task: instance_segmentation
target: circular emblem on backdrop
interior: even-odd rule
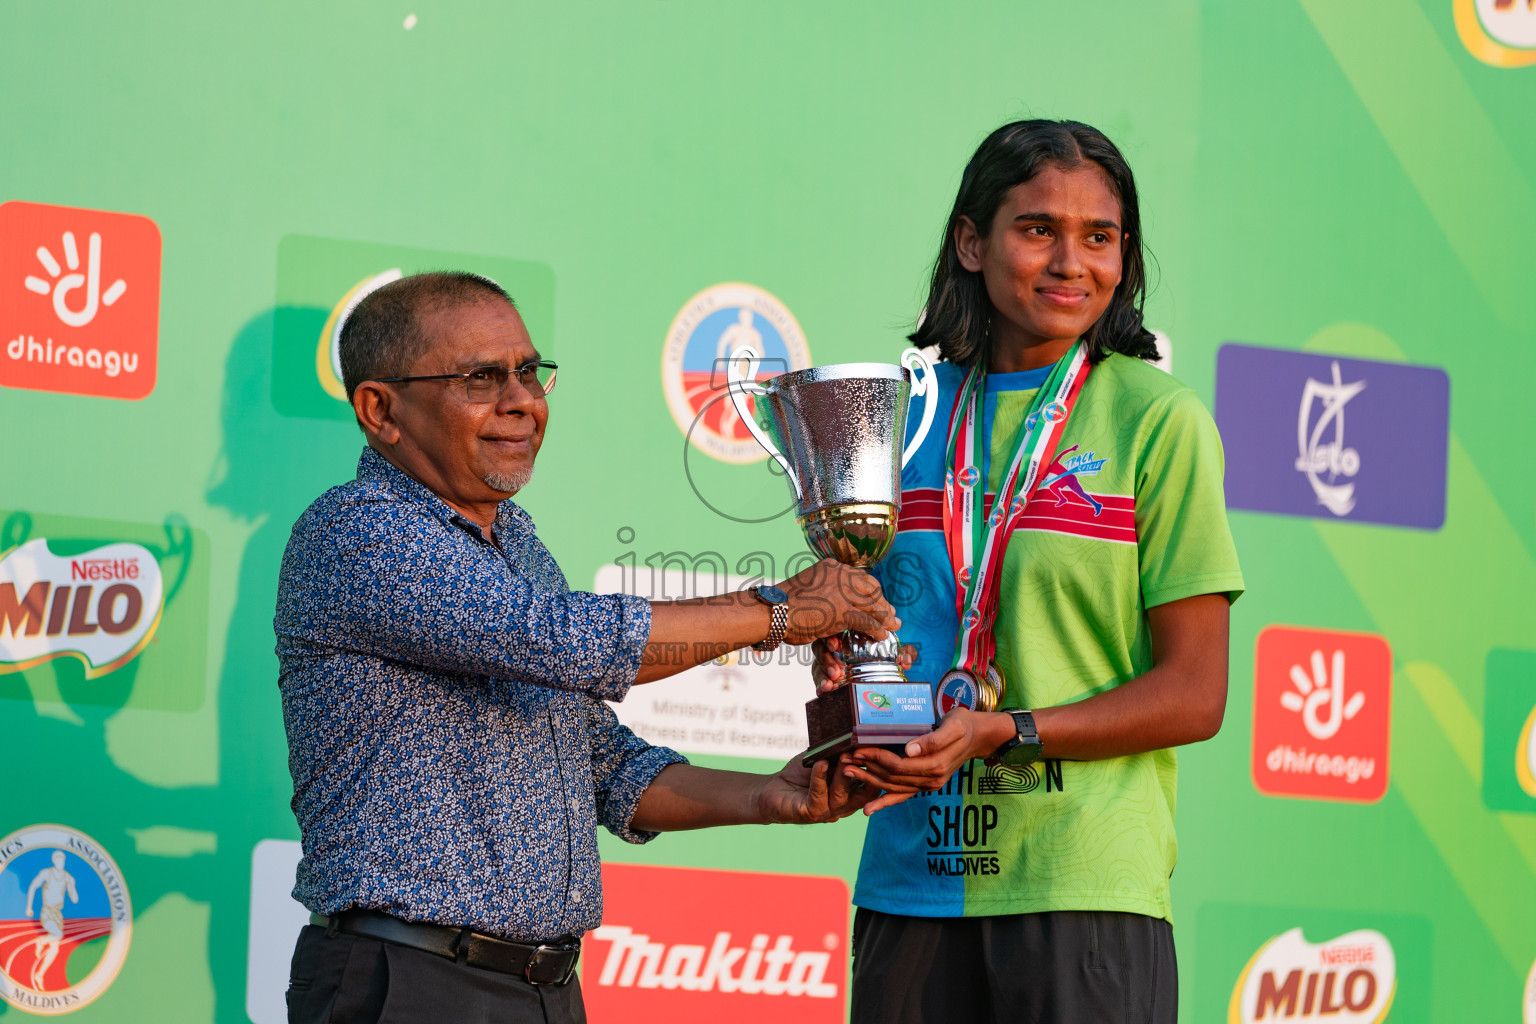
[[[962,567],[959,571],[958,576],[958,581],[963,585],[969,585],[972,573],[971,566],[967,565]]]
[[[1023,497],[1015,497],[1010,505],[1009,510],[1010,516],[1016,518],[1023,514],[1026,504]]]
[[[720,283],[697,293],[682,306],[667,331],[661,359],[662,386],[671,413],[677,425],[695,448],[722,462],[747,465],[769,457],[740,420],[727,389],[727,357],[741,345],[750,345],[762,356],[755,378],[761,381],[785,372],[810,367],[810,354],[798,322],[783,303],[763,289],[744,283]]]
[[[104,848],[82,832],[56,824],[40,824],[21,829],[0,839],[0,999],[32,1014],[57,1015],[74,1011],[94,1001],[111,985],[127,956],[132,931],[132,913],[128,890],[114,861]]]
[[[1062,419],[1066,416],[1067,412],[1065,405],[1059,401],[1054,401],[1045,405],[1041,411],[1048,423],[1054,423]]]
[[[966,611],[961,622],[966,629],[974,629],[980,621],[981,617],[980,612],[973,608]]]
[[[1026,431],[1033,431],[1038,424],[1040,415],[1037,411],[1026,416],[1024,424]]]
[[[988,517],[988,525],[995,528],[1003,521],[1003,509],[1000,507],[994,507]]]
[[[975,709],[979,694],[975,679],[969,673],[959,669],[952,669],[941,679],[938,688],[939,715],[944,715],[957,708]]]
[[[957,479],[961,487],[967,490],[973,489],[980,481],[981,474],[978,468],[974,466],[967,466],[958,473]]]
[[[316,348],[316,367],[317,379],[324,390],[334,398],[344,402],[347,398],[343,377],[339,349],[339,336],[347,317],[365,297],[385,285],[401,279],[404,274],[399,267],[362,279],[346,292],[332,309],[322,328]]]

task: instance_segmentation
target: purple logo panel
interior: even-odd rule
[[[1225,343],[1217,354],[1216,417],[1226,454],[1226,496],[1229,507],[1275,513],[1436,529],[1444,523],[1449,402],[1449,377],[1439,368],[1370,361]]]

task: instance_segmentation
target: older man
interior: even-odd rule
[[[304,853],[294,895],[315,914],[296,946],[288,995],[290,1021],[580,1021],[585,1019],[573,971],[582,935],[602,919],[597,824],[636,844],[665,831],[731,824],[830,821],[851,813],[875,795],[839,778],[790,766],[768,777],[702,769],[622,728],[603,700],[621,700],[631,685],[657,679],[748,645],[801,644],[848,627],[882,636],[899,624],[872,579],[827,561],[774,588],[676,604],[573,592],[524,511],[508,499],[530,480],[544,434],[555,367],[537,352],[511,300],[494,282],[469,274],[428,274],[402,279],[367,296],[350,315],[340,340],[344,380],[366,442],[355,480],[326,492],[296,523],[281,571],[276,621],[282,701]]]

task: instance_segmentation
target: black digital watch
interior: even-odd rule
[[[1013,718],[1016,735],[1003,744],[984,762],[988,765],[1002,765],[1010,767],[1024,767],[1040,759],[1043,754],[1043,747],[1031,711],[1013,710],[1007,712]]]

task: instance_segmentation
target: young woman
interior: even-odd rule
[[[854,1022],[1169,1022],[1176,1019],[1177,981],[1168,889],[1175,858],[1176,746],[1212,737],[1222,723],[1227,687],[1228,605],[1244,587],[1223,507],[1221,446],[1213,421],[1193,391],[1145,361],[1158,357],[1153,336],[1143,327],[1144,258],[1135,181],[1121,153],[1102,133],[1082,123],[1035,120],[1005,125],[985,139],[965,170],[939,253],[924,317],[911,340],[939,348],[940,418],[903,474],[899,537],[881,570],[885,591],[903,622],[912,679],[934,681],[942,724],[899,755],[872,748],[844,755],[841,770],[888,791],[874,802],[855,894]],[[844,678],[825,643],[816,672],[823,688]]]

